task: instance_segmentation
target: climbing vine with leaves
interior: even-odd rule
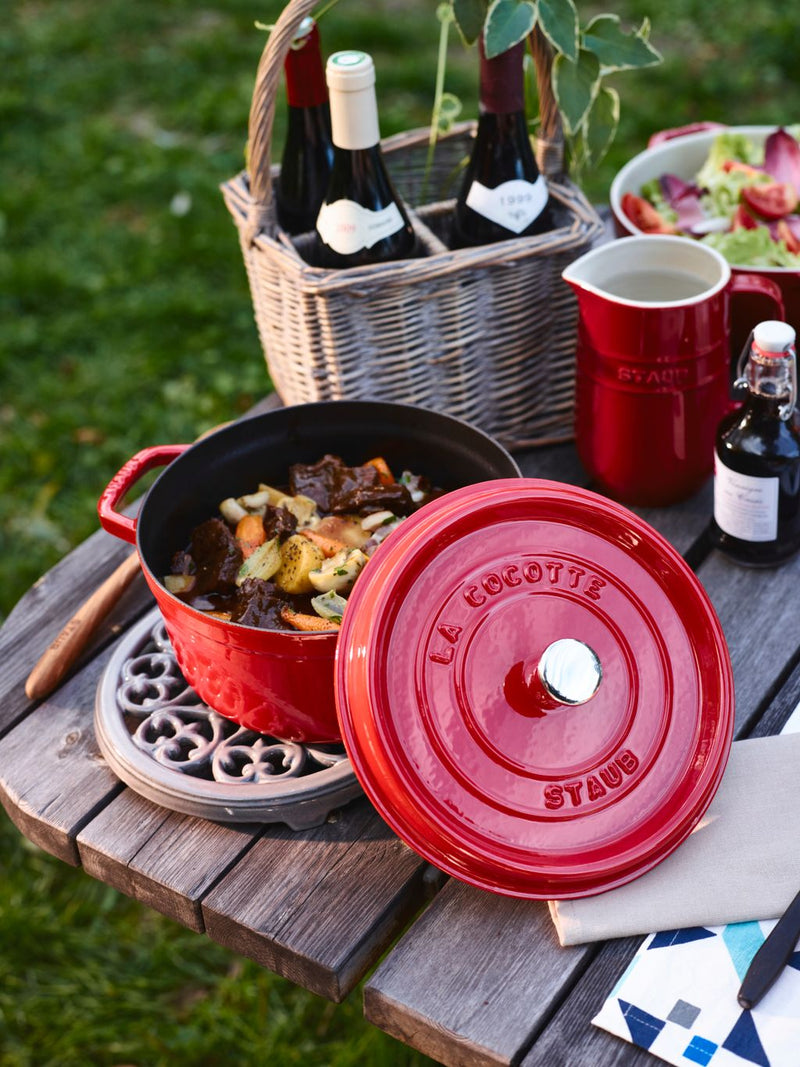
[[[455,23],[466,45],[473,45],[483,32],[487,54],[490,58],[500,54],[526,38],[544,40],[548,49],[549,81],[569,148],[573,173],[579,174],[584,166],[597,164],[612,143],[619,121],[619,95],[615,88],[603,82],[607,76],[622,71],[660,64],[661,56],[649,42],[650,23],[646,18],[638,28],[626,32],[615,14],[596,14],[582,27],[574,0],[445,0],[436,7],[441,30],[433,127],[440,132],[448,126],[459,110],[458,99],[444,92],[444,67],[449,29]],[[548,72],[536,71],[540,79]]]

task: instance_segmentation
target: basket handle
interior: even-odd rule
[[[540,124],[536,139],[535,154],[540,171],[548,178],[561,178],[564,174],[564,137],[562,121],[553,89],[552,78],[553,50],[537,22],[528,38],[535,67],[540,113]]]
[[[312,12],[320,0],[289,0],[270,34],[258,65],[248,124],[248,164],[251,200],[245,235],[250,244],[259,231],[272,225],[272,207],[273,193],[271,171],[271,146],[276,100],[283,72],[284,61],[303,19]]]

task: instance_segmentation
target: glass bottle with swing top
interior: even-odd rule
[[[722,420],[717,433],[714,482],[714,513],[709,532],[714,546],[734,561],[744,565],[768,567],[782,563],[800,549],[800,418],[797,411],[797,375],[794,328],[785,322],[770,320],[756,325],[741,356],[735,388],[747,390],[742,406]]]

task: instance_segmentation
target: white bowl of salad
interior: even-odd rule
[[[684,234],[712,245],[736,268],[800,272],[800,127],[746,126],[729,127],[702,123],[696,126],[654,135],[647,149],[633,158],[618,172],[611,185],[610,202],[619,231],[628,234],[663,232]]]

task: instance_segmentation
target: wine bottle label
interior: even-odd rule
[[[778,532],[779,477],[754,477],[733,471],[724,464],[718,454],[715,454],[714,499],[714,517],[719,527],[729,535],[748,542],[767,542],[776,540]]]
[[[317,230],[323,242],[340,255],[352,255],[364,249],[372,248],[377,242],[390,236],[404,227],[404,220],[395,201],[381,211],[373,211],[347,199],[341,199],[329,204],[323,204],[317,219]]]
[[[516,234],[522,233],[542,212],[548,202],[548,189],[544,176],[540,176],[532,183],[517,179],[504,182],[495,188],[489,188],[477,181],[473,181],[466,199],[467,206],[480,215]]]

